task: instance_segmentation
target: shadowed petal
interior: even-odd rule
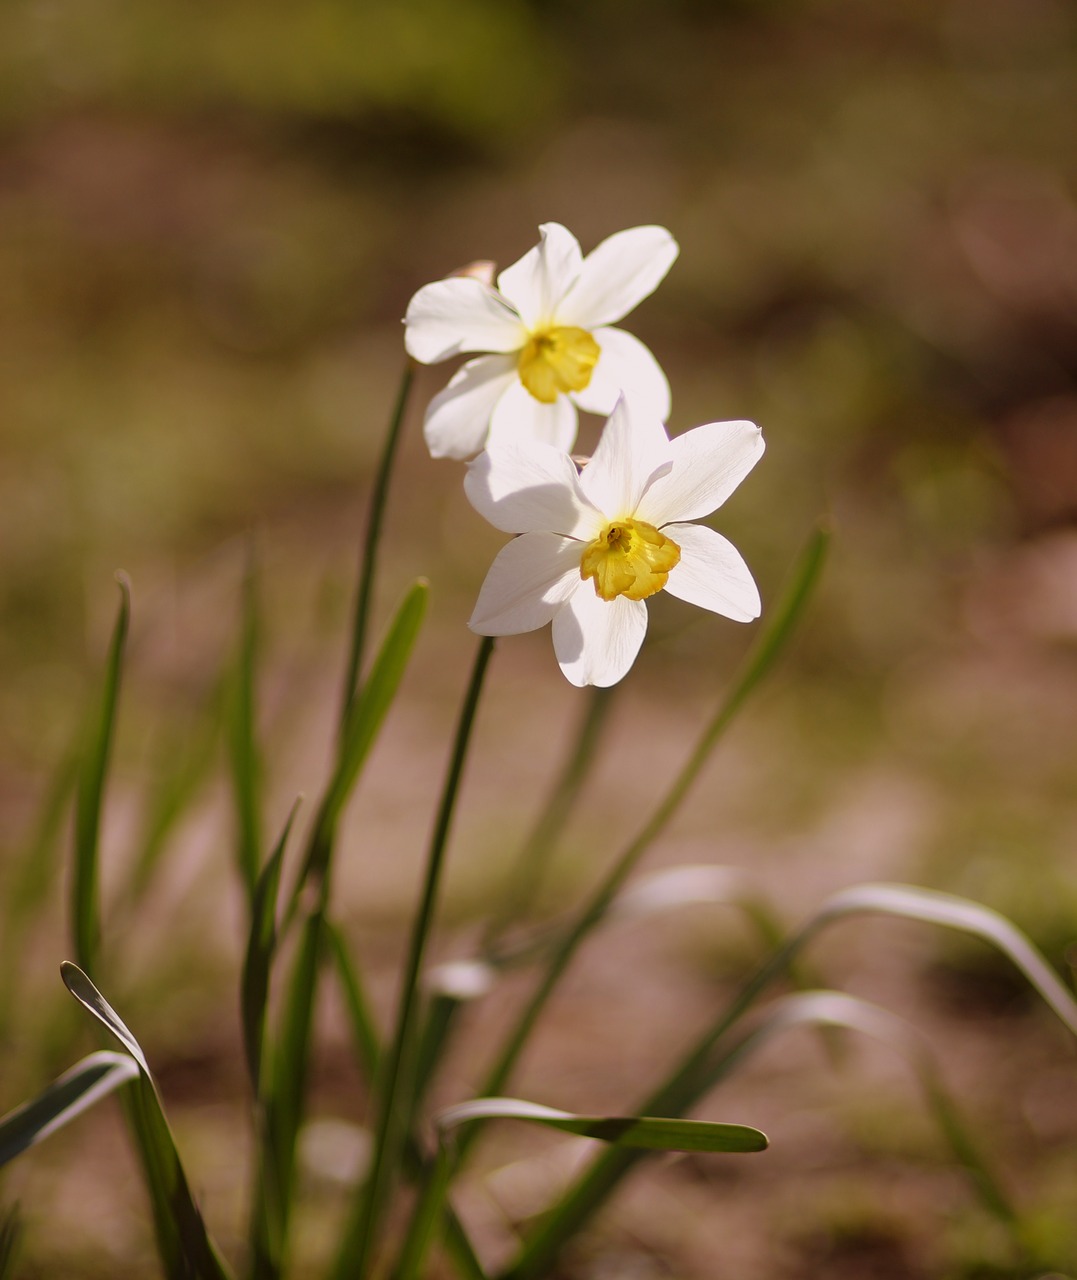
[[[405,345],[409,355],[423,363],[436,363],[463,352],[482,351],[505,353],[522,349],[528,336],[519,318],[510,307],[493,289],[476,279],[457,277],[431,283],[418,290],[409,303],[405,319]]]
[[[764,453],[764,443],[760,429],[753,423],[744,420],[706,424],[688,431],[670,442],[673,465],[668,474],[655,481],[640,504],[638,516],[659,527],[670,520],[682,521],[693,520],[709,514],[725,501]]]
[[[546,324],[551,318],[560,299],[576,280],[583,261],[581,249],[576,239],[562,224],[550,222],[540,226],[541,241],[519,260],[501,272],[498,278],[498,288],[518,312],[524,323],[530,329]]]
[[[670,571],[665,590],[676,597],[739,622],[748,622],[758,617],[761,611],[760,596],[752,575],[740,554],[730,541],[709,527],[691,524],[671,524],[663,530],[680,548],[681,558],[678,564]]]
[[[470,629],[481,635],[502,635],[523,633],[546,625],[564,603],[583,583],[579,571],[581,544],[573,540],[546,533],[527,533],[508,543],[497,555],[484,581],[474,610],[468,624]]]
[[[650,350],[633,335],[617,328],[599,328],[591,334],[600,347],[600,355],[589,384],[584,390],[572,393],[572,397],[580,408],[588,412],[609,414],[622,393],[635,408],[664,422],[668,419],[671,405],[670,388],[664,373]]]
[[[617,403],[604,428],[594,454],[583,470],[580,480],[581,489],[588,499],[610,519],[632,515],[656,473],[669,466],[670,448],[664,427],[656,416],[639,410],[622,397]]]
[[[641,226],[616,233],[598,245],[584,260],[575,284],[558,305],[556,315],[558,323],[591,329],[617,322],[654,291],[668,272],[679,252],[679,247],[667,230],[658,226]]]
[[[533,397],[517,379],[508,388],[496,406],[491,419],[489,444],[521,444],[530,440],[549,444],[567,453],[571,450],[576,438],[578,424],[577,409],[567,396],[559,395],[553,403],[546,404]]]
[[[643,602],[620,596],[609,602],[602,599],[592,590],[590,582],[582,585],[554,615],[552,633],[556,657],[566,678],[576,686],[593,685],[608,687],[619,682],[631,667],[641,647],[647,628],[647,609]]]
[[[426,411],[423,430],[428,449],[433,457],[469,458],[484,448],[494,407],[516,378],[516,361],[510,356],[491,355],[476,358],[463,365],[454,375],[446,387],[432,399]]]
[[[477,511],[495,527],[510,533],[544,532],[589,539],[594,538],[604,521],[600,514],[589,504],[580,491],[575,465],[566,453],[544,444],[532,443],[525,447],[493,445],[470,464],[464,482],[466,496]]]

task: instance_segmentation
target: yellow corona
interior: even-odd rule
[[[632,600],[643,600],[665,588],[670,571],[678,564],[681,555],[679,546],[649,523],[629,518],[610,522],[587,548],[581,560],[581,575],[584,580],[593,579],[596,592],[603,600],[611,601],[621,594]]]
[[[533,333],[520,353],[517,370],[522,384],[535,399],[547,404],[555,402],[559,394],[584,390],[589,384],[601,350],[599,345],[588,331],[574,326],[558,326]]]

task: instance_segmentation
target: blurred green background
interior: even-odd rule
[[[763,426],[769,453],[715,522],[738,543],[770,600],[814,517],[831,515],[837,544],[820,601],[782,676],[746,721],[713,786],[687,808],[668,854],[749,864],[794,917],[831,887],[880,874],[971,894],[1014,916],[1063,967],[1077,930],[1077,171],[1077,12],[1063,0],[590,0],[319,0],[216,3],[8,0],[0,9],[0,795],[11,898],[51,772],[72,744],[115,609],[114,569],[134,580],[133,662],[110,818],[114,850],[151,846],[178,769],[203,809],[176,843],[183,863],[161,901],[188,894],[193,922],[132,926],[131,954],[159,957],[130,995],[175,1020],[159,1032],[159,1055],[191,1053],[192,1017],[208,1018],[201,971],[180,940],[219,923],[223,966],[234,960],[222,890],[191,847],[226,863],[227,821],[209,783],[220,675],[234,648],[240,581],[252,530],[263,562],[270,826],[322,776],[366,492],[403,363],[401,316],[414,289],[477,257],[510,264],[535,242],[539,221],[562,220],[588,249],[614,230],[649,221],[670,227],[682,252],[667,281],[627,323],[656,353],[673,383],[673,432],[716,418],[751,417]],[[401,871],[357,867],[350,908],[392,955],[427,817],[410,812],[429,787],[470,651],[464,621],[499,538],[462,501],[459,467],[425,458],[418,429],[422,406],[449,376],[441,367],[420,375],[379,588],[379,618],[417,572],[433,579],[434,615],[409,688],[410,706],[372,786],[375,830],[406,848]],[[486,744],[447,909],[458,923],[478,914],[505,862],[504,832],[527,826],[578,709],[542,633],[500,646]],[[745,631],[662,599],[615,724],[619,735],[648,732],[673,762],[746,644]],[[1009,1052],[1036,1038],[1004,978],[979,956],[931,944],[940,1024],[1005,1005],[1020,1022]],[[1046,1137],[989,1071],[982,1092],[1024,1117],[1035,1204],[1075,1192],[1057,1169],[1077,1130],[1073,1109]],[[832,1249],[864,1225],[846,1210],[839,1226],[761,1264],[760,1275],[846,1274]],[[41,930],[26,988],[52,991],[62,948],[58,891],[52,930]],[[908,1221],[890,1231],[897,1275],[944,1274],[908,1245]],[[595,862],[567,857],[553,879],[569,893]],[[573,852],[589,850],[609,815],[581,816]],[[6,1046],[25,1060],[30,1033],[15,1019]],[[961,1237],[945,1256],[959,1258],[992,1252]],[[701,943],[696,967],[720,963]],[[680,1256],[685,1275],[712,1274]]]

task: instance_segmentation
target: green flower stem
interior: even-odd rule
[[[589,691],[585,712],[578,731],[575,745],[553,787],[534,828],[522,847],[510,877],[508,889],[500,909],[488,922],[483,941],[483,954],[490,959],[494,957],[500,936],[534,899],[550,854],[598,757],[596,747],[607,720],[614,690],[592,687]]]
[[[666,795],[637,836],[629,844],[555,950],[540,984],[506,1041],[478,1096],[502,1095],[509,1076],[547,1002],[583,940],[603,916],[643,854],[668,823],[697,778],[721,736],[748,697],[778,657],[796,626],[821,572],[828,535],[818,528],[795,564],[788,587],[755,642],[731,690],[700,737],[695,748]],[[461,1158],[481,1128],[475,1124],[459,1141]]]
[[[482,638],[458,722],[451,759],[428,852],[427,868],[420,905],[415,917],[403,979],[394,1038],[384,1057],[373,1159],[368,1179],[361,1191],[361,1201],[349,1227],[333,1274],[339,1280],[362,1280],[368,1273],[376,1233],[383,1217],[383,1209],[405,1147],[406,1124],[401,1101],[407,1098],[415,1028],[419,977],[436,904],[445,851],[485,673],[494,647],[493,637]]]
[[[358,686],[366,642],[375,577],[377,552],[380,541],[388,491],[415,371],[415,363],[409,359],[402,376],[372,492],[360,562],[349,656],[344,685],[341,710],[341,726],[345,723]]]

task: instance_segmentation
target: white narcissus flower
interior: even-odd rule
[[[743,420],[702,425],[670,440],[658,417],[638,412],[622,399],[607,422],[594,455],[579,474],[571,456],[548,445],[494,444],[470,464],[464,487],[473,507],[499,529],[519,535],[499,552],[483,584],[469,627],[483,635],[518,634],[551,624],[555,652],[563,673],[574,685],[610,686],[628,672],[641,646],[648,625],[645,599],[663,589],[682,599],[740,622],[760,616],[760,596],[749,570],[732,543],[711,528],[691,523],[719,508],[765,452],[760,428]]]
[[[490,352],[464,364],[427,408],[424,435],[433,457],[469,458],[489,443],[526,439],[538,440],[564,450],[570,449],[577,434],[577,409],[609,415],[622,392],[634,406],[664,421],[669,417],[670,393],[666,377],[646,345],[614,325],[653,291],[668,272],[680,250],[668,231],[658,226],[640,226],[611,235],[585,258],[575,237],[559,223],[542,224],[540,243],[497,277],[497,288],[474,276],[454,277],[423,286],[410,301],[405,318],[407,352],[421,363],[436,363],[465,352]]]

